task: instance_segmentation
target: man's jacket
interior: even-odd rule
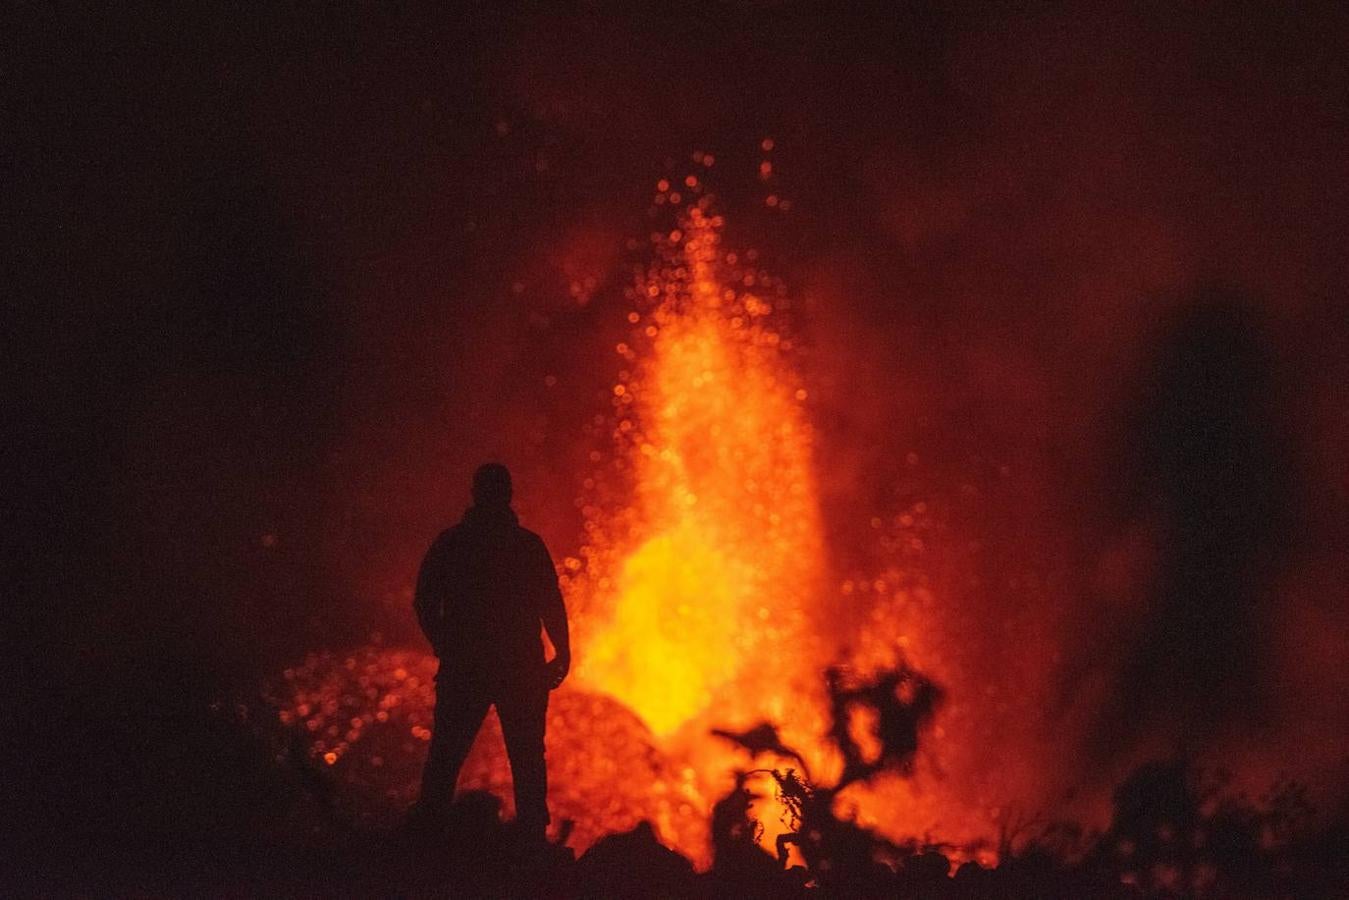
[[[540,625],[559,616],[565,628],[565,611],[553,562],[540,536],[518,525],[518,519],[508,505],[472,505],[458,524],[441,533],[428,551],[419,572],[414,604],[422,629],[441,661],[442,673],[505,682],[533,678],[545,667]]]

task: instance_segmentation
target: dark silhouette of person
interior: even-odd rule
[[[475,472],[472,489],[473,503],[459,523],[441,533],[428,550],[419,572],[414,603],[420,625],[439,659],[433,732],[414,818],[441,821],[453,797],[457,777],[490,706],[496,705],[514,783],[517,829],[522,840],[542,842],[549,821],[544,736],[549,692],[561,684],[571,667],[568,620],[554,565],[540,536],[522,527],[511,507],[512,487],[510,472],[502,465],[488,462]],[[545,661],[541,624],[556,650],[552,661]]]

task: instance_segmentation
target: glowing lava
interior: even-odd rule
[[[711,711],[720,723],[749,714],[772,718],[786,711],[777,662],[800,632],[808,599],[818,588],[822,576],[821,529],[814,485],[811,431],[801,407],[805,394],[781,356],[790,343],[771,323],[777,284],[719,248],[720,217],[707,215],[705,199],[690,208],[677,230],[657,237],[659,257],[635,293],[651,304],[634,340],[649,342],[630,378],[614,386],[618,457],[631,481],[635,501],[625,512],[589,523],[588,576],[580,581],[589,606],[610,610],[587,633],[578,671],[582,683],[624,701],[658,735],[668,735]],[[619,353],[634,354],[625,343]]]

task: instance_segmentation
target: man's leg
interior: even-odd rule
[[[549,691],[540,683],[514,687],[501,693],[496,704],[512,773],[516,806],[516,821],[522,838],[543,842],[549,819],[547,804],[547,776],[544,739]]]
[[[423,774],[418,806],[425,811],[443,810],[452,801],[458,776],[488,710],[490,703],[486,690],[458,680],[442,679],[437,676],[433,733]]]

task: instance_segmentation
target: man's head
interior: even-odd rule
[[[486,463],[478,468],[473,477],[472,495],[476,505],[508,505],[512,498],[512,487],[511,476],[508,469],[500,463]]]

